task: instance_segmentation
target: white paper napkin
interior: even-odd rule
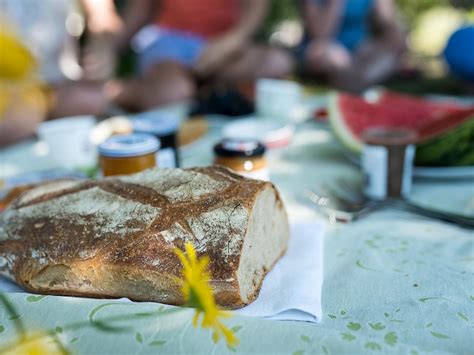
[[[291,320],[313,322],[319,322],[322,317],[321,295],[323,279],[323,259],[325,226],[320,223],[294,224],[291,229],[291,236],[286,254],[267,275],[264,281],[258,298],[248,306],[234,312],[241,315],[266,318],[276,320]],[[24,292],[20,287],[0,276],[0,292]]]
[[[292,320],[312,322],[319,322],[322,317],[321,295],[323,280],[323,263],[325,226],[319,223],[294,224],[291,229],[291,236],[286,254],[275,266],[273,270],[269,272],[264,281],[258,298],[251,304],[235,312],[241,315],[260,317],[276,320]]]

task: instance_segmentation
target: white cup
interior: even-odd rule
[[[96,123],[95,117],[90,116],[77,116],[47,121],[40,124],[37,130],[38,137],[48,145],[50,158],[55,165],[66,168],[90,167],[96,164],[97,157],[95,148],[91,141],[90,136],[92,130]]]
[[[256,109],[258,116],[285,121],[290,121],[294,120],[302,104],[302,89],[300,85],[292,81],[271,79],[261,79],[257,81],[256,88]]]

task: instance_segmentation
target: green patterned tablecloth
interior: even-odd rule
[[[0,307],[0,346],[16,337],[15,321],[21,320],[28,329],[48,329],[54,331],[69,350],[79,354],[109,353],[113,354],[158,353],[277,353],[292,354],[385,353],[408,354],[441,353],[471,354],[474,350],[474,232],[436,221],[420,218],[407,213],[388,210],[376,213],[361,221],[347,225],[332,225],[326,238],[325,253],[325,276],[323,288],[323,318],[320,324],[297,322],[281,322],[236,316],[225,321],[240,337],[240,345],[233,349],[221,342],[216,345],[212,342],[210,331],[192,328],[192,310],[147,303],[17,294],[5,294],[18,312],[13,315]],[[360,181],[358,170],[346,160],[328,132],[311,122],[298,126],[296,137],[290,149],[272,157],[272,178],[282,192],[292,221],[320,218],[301,197],[301,188],[324,184],[340,176]],[[465,180],[456,182],[416,181],[413,195],[418,201],[474,215],[474,182]],[[209,136],[193,148],[194,156],[185,157],[185,165],[204,165],[211,161],[210,147],[216,141],[220,120],[216,120]],[[30,144],[0,152],[0,159],[11,166],[21,153],[26,161],[33,155]]]

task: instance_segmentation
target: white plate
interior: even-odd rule
[[[294,133],[294,129],[292,125],[287,123],[281,122],[274,120],[252,116],[247,116],[247,117],[230,122],[223,127],[222,134],[224,138],[237,139],[254,139],[259,141],[266,145],[269,148],[279,148],[287,146],[290,143]]]
[[[414,172],[414,177],[422,178],[445,179],[471,178],[474,178],[474,166],[462,166],[460,167],[415,167]]]
[[[442,179],[461,179],[474,178],[474,166],[438,167],[420,167],[414,166],[413,176],[417,178]],[[341,147],[343,153],[350,161],[359,166],[360,166],[360,158],[352,153]]]

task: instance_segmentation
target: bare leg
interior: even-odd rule
[[[353,58],[352,65],[345,70],[334,72],[330,79],[333,84],[338,88],[351,91],[359,92],[373,85],[380,83],[390,77],[396,71],[399,66],[399,61],[400,55],[396,48],[394,48],[380,40],[373,40],[365,43],[358,49]]]
[[[148,109],[160,105],[187,100],[193,98],[196,90],[194,81],[190,74],[184,67],[177,63],[171,61],[159,63],[155,65],[143,75],[137,78],[121,82],[117,81],[109,83],[108,92],[111,97],[113,102],[126,109],[139,111]]]
[[[336,43],[320,42],[312,42],[308,47],[305,54],[305,66],[307,71],[311,74],[326,78],[332,86],[338,89],[350,91],[359,92],[370,86],[381,82],[386,79],[395,72],[398,67],[400,55],[403,51],[388,39],[369,40],[365,43],[357,50],[355,54],[351,54],[345,47]]]
[[[307,71],[311,74],[328,78],[330,79],[335,72],[348,71],[352,68],[352,58],[350,52],[344,47],[336,43],[318,41],[314,41],[309,44],[305,52],[304,64]]]
[[[56,118],[79,115],[99,115],[105,112],[110,101],[106,95],[103,82],[71,82],[58,85],[52,86],[52,106],[48,116],[51,118]]]
[[[13,105],[6,110],[6,112],[2,112],[3,117],[0,121],[0,147],[10,144],[33,135],[36,130],[37,125],[41,123],[44,119],[46,114],[46,106],[42,103],[32,105],[25,102],[19,102],[15,105]]]
[[[234,57],[222,66],[222,70],[214,76],[218,81],[226,83],[235,83],[249,81],[264,77],[281,78],[290,74],[293,67],[293,62],[290,56],[282,50],[266,46],[252,45],[240,52]]]

